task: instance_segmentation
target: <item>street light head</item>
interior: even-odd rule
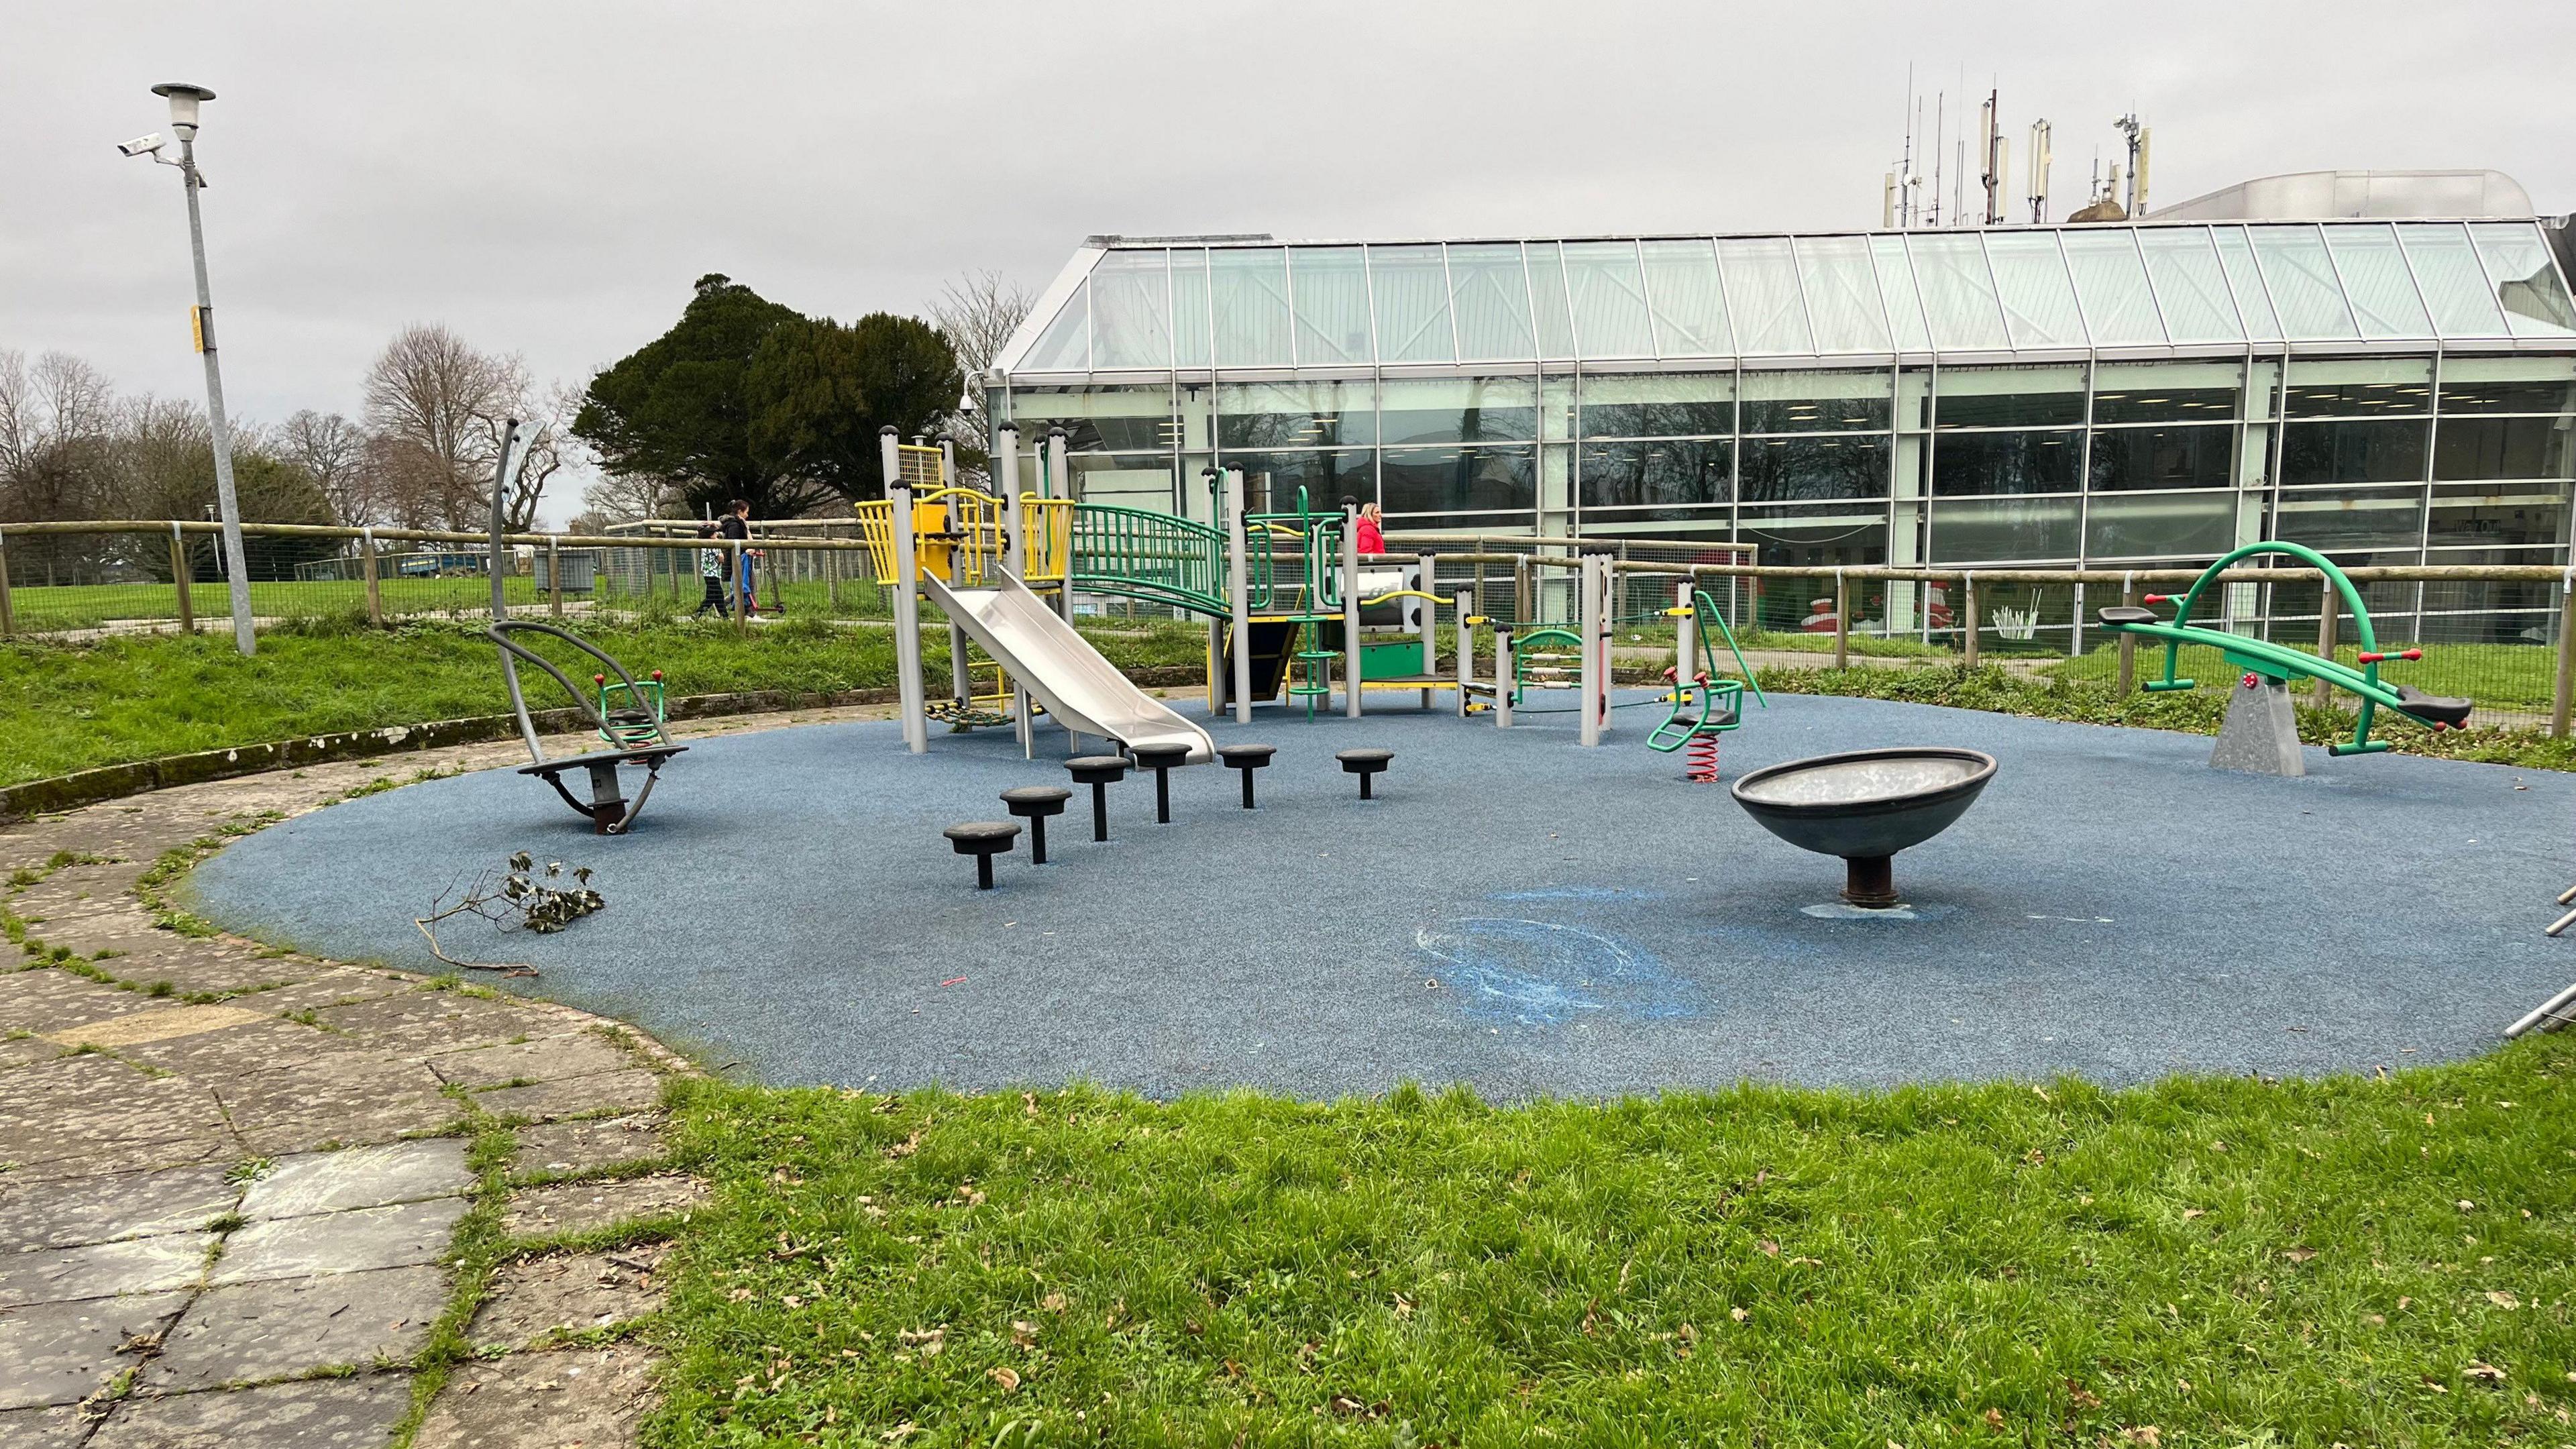
[[[215,98],[215,92],[208,88],[188,83],[163,83],[151,87],[152,93],[167,98],[170,108],[172,125],[185,139],[193,134],[198,125],[198,110],[201,102]]]
[[[159,133],[152,133],[118,145],[119,152],[128,157],[145,156],[157,153],[165,144],[165,138]]]

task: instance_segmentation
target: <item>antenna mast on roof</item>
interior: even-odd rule
[[[2124,209],[2129,217],[2134,219],[2141,215],[2147,196],[2147,167],[2151,130],[2143,125],[2134,111],[2117,118],[2113,125],[2125,135],[2128,167],[2128,189],[2124,201]],[[2114,190],[2118,188],[2117,172],[2115,168]]]
[[[1934,126],[1928,138],[1927,148],[1933,156],[1931,188],[1931,200],[1922,218],[1922,225],[1937,228],[1941,223],[1943,147],[1941,141],[1944,128],[1946,93],[1936,92]]]
[[[2051,125],[2046,119],[2038,119],[2032,124],[2028,143],[2031,184],[2031,190],[2027,198],[2032,224],[2045,223],[2053,156],[2051,145]]]
[[[1981,158],[1984,164],[1981,179],[1986,195],[1981,224],[1989,226],[2005,222],[2005,194],[2008,190],[2009,144],[2001,132],[1999,113],[1999,90],[1992,89],[1981,109]]]

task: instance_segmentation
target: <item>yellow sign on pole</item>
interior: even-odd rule
[[[190,307],[189,315],[193,349],[202,355],[206,350],[206,344],[204,324],[204,309],[200,307]]]

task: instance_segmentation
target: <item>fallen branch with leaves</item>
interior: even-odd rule
[[[604,906],[604,898],[589,886],[592,869],[578,866],[570,872],[570,888],[553,883],[566,878],[562,862],[549,862],[539,872],[527,851],[514,852],[496,889],[489,874],[481,875],[451,904],[452,889],[433,900],[430,913],[413,922],[428,942],[431,954],[440,962],[463,969],[489,971],[511,977],[536,977],[539,971],[526,963],[491,963],[460,960],[445,953],[436,933],[436,925],[460,915],[472,915],[490,922],[499,932],[519,929],[542,934],[556,933]]]

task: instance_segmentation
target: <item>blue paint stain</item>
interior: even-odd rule
[[[1568,886],[1497,892],[1490,894],[1486,899],[1497,902],[1570,901],[1642,901],[1663,899],[1662,891],[1628,889],[1613,887],[1590,887]]]
[[[1516,918],[1469,918],[1416,931],[1416,947],[1445,965],[1444,980],[1471,1015],[1525,1025],[1559,1025],[1588,1014],[1604,1013],[1635,1020],[1660,1020],[1698,1016],[1703,1010],[1696,983],[1673,973],[1657,956],[1643,948],[1585,928]]]

